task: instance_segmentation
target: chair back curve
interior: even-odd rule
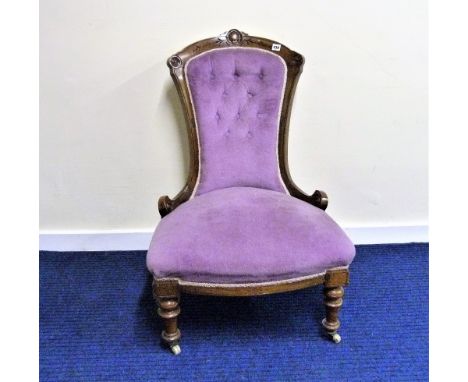
[[[189,174],[185,187],[172,202],[174,208],[192,197],[214,190],[230,187],[254,187],[289,193],[296,188],[289,175],[287,159],[287,134],[293,95],[304,61],[303,56],[272,40],[250,36],[235,28],[219,36],[199,41],[190,45],[168,59],[167,63],[181,100],[189,134],[190,156]]]

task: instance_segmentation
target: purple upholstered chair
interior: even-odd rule
[[[177,325],[181,292],[196,294],[227,296],[251,296],[289,291],[324,284],[326,314],[322,324],[335,342],[340,342],[338,312],[342,304],[343,288],[348,282],[348,268],[355,254],[355,248],[341,228],[324,212],[328,199],[322,190],[306,196],[291,180],[287,163],[287,130],[293,95],[304,61],[301,55],[274,41],[250,36],[237,30],[231,30],[221,36],[196,42],[170,58],[168,64],[185,112],[190,141],[190,170],[186,186],[174,199],[164,196],[159,199],[159,211],[163,218],[156,229],[147,254],[147,267],[154,277],[153,292],[159,307],[158,312],[166,325],[161,337],[176,355],[180,352],[180,332]]]

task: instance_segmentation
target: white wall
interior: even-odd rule
[[[165,62],[168,56],[194,41],[219,34],[232,28],[276,40],[303,54],[307,60],[296,94],[290,130],[290,162],[292,175],[302,189],[312,192],[317,188],[326,190],[330,197],[329,213],[344,226],[426,225],[427,221],[427,8],[425,0],[295,1],[239,1],[232,2],[180,0],[166,1],[40,0],[40,227],[42,231],[150,230],[159,220],[156,203],[157,197],[164,194],[174,196],[185,183],[187,156],[185,129],[179,104]]]

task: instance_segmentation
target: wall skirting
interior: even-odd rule
[[[40,250],[57,251],[107,251],[130,250],[147,250],[151,239],[152,232],[110,232],[106,231],[86,232],[77,232],[69,231],[67,232],[44,232],[39,234],[39,244]],[[417,226],[397,226],[375,227],[362,227],[344,228],[351,239],[355,244],[372,244],[395,243],[424,242],[428,242],[428,226],[421,225]]]

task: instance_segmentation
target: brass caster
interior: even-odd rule
[[[175,345],[170,345],[170,348],[173,354],[175,355],[179,355],[181,353],[181,349],[179,344],[173,344]]]
[[[337,344],[341,342],[341,337],[338,333],[334,332],[336,333],[330,333],[330,334],[332,338],[333,342]]]

